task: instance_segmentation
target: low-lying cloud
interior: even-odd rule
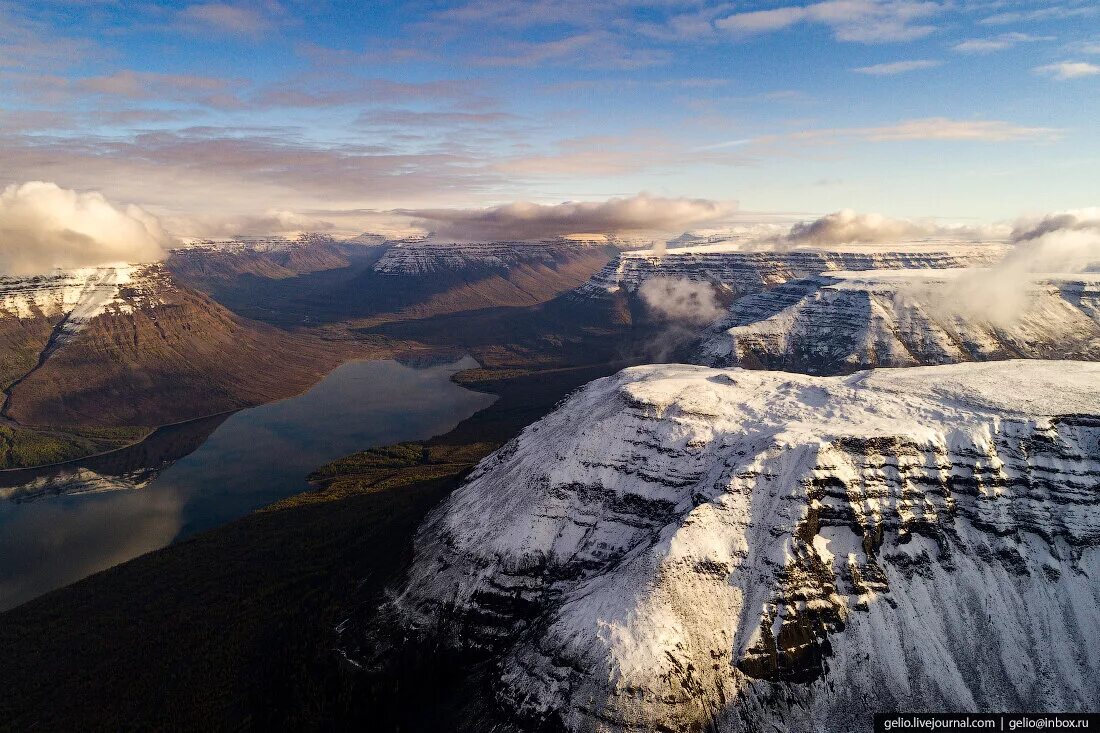
[[[700,325],[712,322],[724,313],[717,300],[713,286],[709,283],[680,278],[655,277],[646,280],[638,290],[638,294],[649,309],[660,319],[694,325]]]
[[[116,207],[99,193],[64,189],[52,183],[36,181],[6,187],[0,194],[0,273],[20,275],[40,273],[59,267],[80,267],[122,262],[137,263],[156,261],[162,258],[170,241],[156,218],[137,206]]]
[[[650,232],[673,232],[720,221],[732,214],[736,207],[733,203],[702,199],[656,197],[644,193],[628,198],[614,198],[601,202],[567,202],[551,205],[520,202],[483,209],[404,209],[396,212],[413,218],[414,224],[434,232],[437,237],[466,241],[491,240],[530,240],[582,234],[616,234]]]
[[[1100,234],[1100,207],[1093,207],[1049,214],[1037,219],[1023,220],[1017,222],[1012,232],[1012,240],[1016,242],[1025,242],[1037,239],[1047,234],[1063,231],[1091,231]]]
[[[1100,207],[1051,214],[1038,219],[1018,223],[1012,235],[1015,246],[1004,259],[991,268],[967,272],[930,296],[939,308],[954,316],[974,318],[1000,326],[1013,324],[1025,313],[1032,302],[1035,276],[1043,274],[1073,274],[1085,272],[1100,272]]]
[[[810,245],[823,246],[849,244],[893,243],[930,237],[948,237],[963,240],[1003,239],[1010,233],[1006,226],[958,226],[946,225],[927,220],[914,220],[888,217],[874,213],[859,213],[847,208],[827,215],[813,221],[796,223],[781,242],[790,245]]]
[[[903,219],[892,219],[875,213],[863,214],[850,209],[846,209],[826,215],[812,222],[801,222],[794,225],[786,238],[789,242],[799,244],[826,245],[861,243],[895,242],[929,235],[932,231],[932,226]]]

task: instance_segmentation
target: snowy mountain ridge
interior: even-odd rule
[[[975,269],[833,272],[790,282],[733,302],[726,316],[706,330],[696,361],[713,366],[744,366],[819,374],[840,374],[877,366],[907,366],[1009,358],[1049,358],[1100,359],[1100,274],[1029,274],[1027,283],[1010,285],[1014,292],[1004,294],[1015,312],[998,316],[996,307],[971,308],[965,303],[968,292],[996,279],[997,273]],[[995,306],[996,297],[987,298]]]
[[[1091,641],[1100,622],[1100,363],[1013,361],[870,371],[841,378],[671,365],[632,368],[590,384],[488,459],[424,522],[416,542],[416,560],[390,611],[407,634],[496,657],[496,704],[522,730],[552,721],[567,730],[779,731],[870,730],[870,710],[1097,709],[1100,657]]]
[[[19,277],[0,275],[0,316],[27,318],[38,316],[61,319],[62,337],[78,332],[88,321],[106,312],[131,313],[140,308],[161,304],[164,291],[172,286],[170,277],[160,264],[147,265],[117,264],[113,265],[65,270],[59,269],[40,275]]]
[[[609,242],[602,240],[555,239],[557,240],[471,243],[455,243],[430,240],[393,244],[372,268],[377,272],[394,275],[419,275],[476,268],[507,269],[522,263],[551,265],[563,258],[580,255],[593,248],[607,246]]]
[[[647,279],[663,277],[713,283],[732,291],[737,297],[772,287],[794,279],[803,278],[829,271],[919,268],[951,268],[988,266],[1000,260],[1008,250],[1002,243],[978,244],[934,241],[883,245],[856,245],[828,248],[753,248],[739,243],[724,243],[678,248],[660,252],[652,250],[624,251],[577,291],[582,295],[595,296],[621,291],[636,292]]]

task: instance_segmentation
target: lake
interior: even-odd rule
[[[442,434],[495,400],[494,396],[470,391],[450,381],[454,373],[478,365],[468,357],[457,361],[417,368],[389,360],[351,362],[341,366],[303,395],[234,413],[164,428],[133,448],[59,467],[0,473],[0,610],[6,610],[46,592],[196,533],[225,523],[289,495],[309,489],[304,477],[324,463],[363,449]]]

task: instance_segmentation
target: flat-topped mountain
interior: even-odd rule
[[[519,730],[627,731],[870,730],[871,710],[1096,710],[1100,656],[1088,652],[1100,620],[1100,512],[1100,363],[1011,361],[862,372],[845,378],[671,365],[632,368],[590,384],[483,462],[421,527],[407,580],[380,623],[426,646],[483,661],[496,718]],[[351,646],[351,657],[369,666],[385,662]]]
[[[822,248],[755,248],[748,244],[726,242],[662,250],[623,251],[579,290],[588,296],[619,292],[636,293],[646,280],[659,277],[713,284],[728,291],[732,297],[739,297],[779,285],[790,280],[803,278],[829,271],[916,268],[953,268],[990,265],[1000,260],[1006,252],[1006,247],[1000,243],[978,244],[955,242],[919,242],[882,245],[852,245]]]
[[[206,292],[241,315],[282,325],[312,325],[343,322],[371,325],[500,307],[524,307],[543,303],[584,283],[619,251],[614,244],[563,239],[528,242],[455,243],[430,240],[386,240],[371,236],[337,243],[321,236],[295,242],[288,250],[250,249],[243,243],[226,250],[225,246],[194,246],[174,252],[167,265],[182,281]],[[284,262],[293,253],[296,264]]]
[[[967,270],[893,270],[862,272],[835,272],[791,282],[732,302],[727,315],[708,329],[694,361],[715,366],[741,366],[818,374],[841,374],[877,366],[906,366],[1017,358],[1045,358],[1100,359],[1100,274],[1030,275],[1025,283],[1009,283],[1004,297],[1013,302],[972,304],[971,289],[997,280],[997,271]]]

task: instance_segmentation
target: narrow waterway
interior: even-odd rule
[[[303,395],[221,417],[161,430],[143,444],[123,452],[57,468],[0,475],[0,610],[11,608],[36,596],[205,529],[218,526],[286,496],[309,488],[304,477],[319,465],[356,451],[401,441],[423,439],[449,431],[462,420],[492,403],[495,397],[465,389],[451,381],[452,374],[478,365],[468,357],[451,363],[415,368],[390,360],[352,362],[341,366]]]

